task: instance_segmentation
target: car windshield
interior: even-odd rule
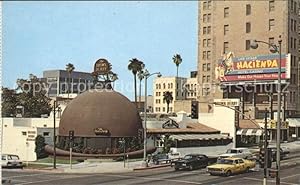
[[[14,155],[12,155],[8,157],[10,158],[8,159],[15,160],[19,160],[19,157]]]
[[[186,155],[186,157],[185,155],[183,159],[191,159],[193,157],[190,155]]]
[[[232,149],[228,149],[226,153],[238,153],[237,150]]]
[[[223,159],[219,159],[217,162],[217,164],[233,164],[233,160]]]

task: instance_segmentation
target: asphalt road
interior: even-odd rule
[[[11,180],[11,184],[26,185],[24,184],[41,185],[81,185],[140,185],[138,184],[147,185],[189,185],[193,184],[208,185],[230,185],[234,184],[257,185],[262,185],[263,171],[258,171],[226,177],[212,176],[206,173],[205,169],[201,169],[193,171],[174,171],[174,169],[170,167],[163,168],[118,174],[77,174],[46,172],[30,171],[18,169],[5,169],[3,172],[3,177]],[[286,169],[282,169],[281,174],[281,185],[300,185],[300,166],[294,166]],[[268,178],[268,185],[275,185],[274,179]],[[294,160],[300,160],[299,158]]]

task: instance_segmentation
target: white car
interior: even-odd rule
[[[2,167],[17,167],[22,168],[23,166],[23,162],[20,160],[18,155],[8,154],[2,154],[2,159],[1,163]]]
[[[233,149],[228,149],[226,152],[226,153],[219,155],[219,158],[226,158],[230,157],[241,158],[248,159],[252,157],[252,154],[248,148],[231,148]]]

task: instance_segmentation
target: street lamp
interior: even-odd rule
[[[145,94],[144,111],[144,154],[143,156],[144,166],[148,166],[146,155],[147,155],[147,134],[146,136],[147,132],[147,114],[146,116],[147,108],[147,79],[151,76],[156,74],[158,78],[162,76],[160,72],[157,72],[150,74],[146,68],[143,73],[143,75],[145,79]]]
[[[53,168],[56,169],[56,110],[59,114],[61,112],[61,108],[57,104],[56,100],[54,100],[53,111],[53,118],[54,122],[52,123],[54,123],[53,128]]]
[[[260,43],[267,44],[270,48],[270,52],[279,54],[278,71],[278,88],[277,97],[278,102],[277,115],[277,128],[276,147],[276,170],[277,168],[276,183],[277,185],[280,184],[280,178],[279,174],[280,168],[280,142],[281,122],[280,118],[281,108],[281,45],[282,43],[281,36],[279,36],[278,45],[276,45],[272,43],[268,43],[263,41],[253,40],[251,41],[250,46],[251,48],[256,49],[258,48],[258,43]]]

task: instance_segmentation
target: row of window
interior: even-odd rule
[[[210,23],[211,21],[211,14],[210,13],[208,14],[203,14],[203,23]]]
[[[202,78],[202,83],[210,82],[211,76],[209,75],[203,75]]]
[[[162,86],[163,89],[166,89],[166,85],[164,82],[161,87],[161,85],[162,84],[156,84],[156,89],[161,89]],[[169,83],[167,84],[168,88],[168,89],[172,89],[173,87],[173,83]],[[178,82],[177,84],[177,89],[178,87]]]
[[[189,90],[196,90],[197,88],[197,84],[186,84],[186,88]]]
[[[297,3],[295,0],[291,0],[290,4],[291,2],[291,7],[290,5],[292,12],[294,12],[296,14],[298,14],[298,10]]]
[[[211,69],[211,64],[209,63],[204,63],[202,66],[202,71],[210,71]]]
[[[161,103],[161,99],[156,99],[155,102],[156,104],[160,104]],[[163,100],[163,104],[165,104],[166,103],[164,99]],[[172,104],[172,101],[169,103]]]
[[[211,51],[203,51],[202,54],[202,59],[205,60],[210,60],[211,58]]]
[[[203,27],[202,33],[204,34],[202,35],[210,34],[211,32],[211,26],[206,26],[208,27]]]
[[[291,19],[290,22],[290,30],[296,32],[297,32],[297,21],[293,19]]]
[[[210,47],[211,47],[211,39],[203,39],[203,48]]]
[[[157,112],[161,112],[161,108],[159,107],[155,107],[155,111]],[[162,112],[166,112],[166,107],[162,107]],[[169,112],[172,112],[173,111],[172,107],[169,107]]]
[[[293,49],[297,49],[297,39],[292,37],[290,39],[290,48]]]

